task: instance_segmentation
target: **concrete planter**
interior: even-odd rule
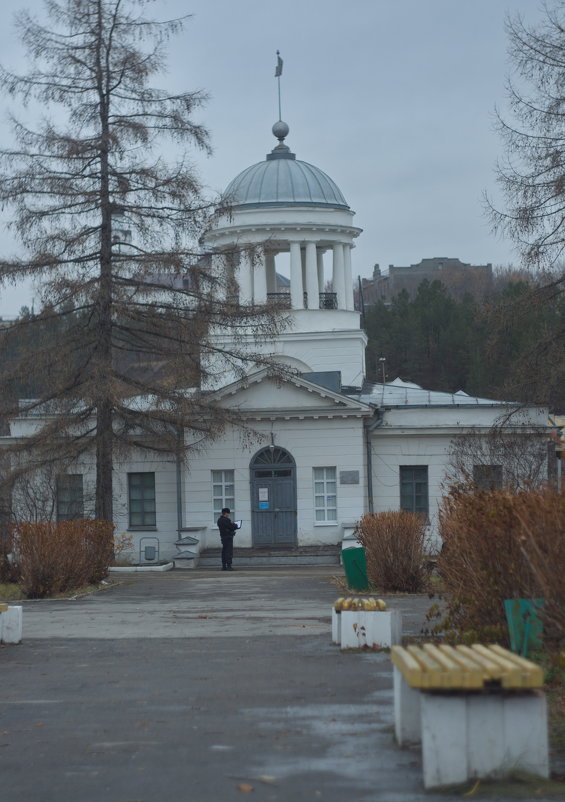
[[[339,645],[341,645],[341,611],[337,611],[332,606],[332,643]]]
[[[380,648],[389,648],[393,645],[400,644],[402,635],[402,624],[400,612],[395,610],[385,611],[352,611],[344,610],[335,616],[340,618],[340,641],[341,649],[359,648],[366,647],[375,649]]]
[[[17,644],[21,642],[22,638],[22,625],[23,623],[22,606],[9,606],[7,611],[0,613],[0,642],[7,644]]]

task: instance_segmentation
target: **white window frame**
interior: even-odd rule
[[[338,518],[337,511],[337,466],[321,466],[319,467],[313,467],[313,490],[314,512],[314,525],[320,526],[327,525],[337,525]]]
[[[226,507],[230,508],[230,514],[233,520],[235,513],[235,471],[232,469],[211,470],[213,519],[215,524],[221,514],[221,510]]]

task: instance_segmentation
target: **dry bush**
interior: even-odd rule
[[[0,584],[6,583],[9,584],[16,584],[20,582],[21,575],[19,567],[12,559],[11,551],[12,551],[9,539],[4,542],[0,548]]]
[[[565,492],[544,491],[532,497],[527,505],[523,503],[516,512],[520,522],[520,548],[540,596],[545,599],[543,613],[546,640],[561,646],[565,638]]]
[[[440,513],[440,531],[443,547],[437,563],[445,588],[446,616],[436,630],[454,639],[508,642],[508,632],[504,606],[504,599],[545,597],[545,639],[561,639],[565,634],[565,584],[563,578],[565,551],[565,496],[548,487],[540,490],[498,490],[479,492],[468,486],[453,487],[444,501]]]
[[[389,511],[363,516],[356,529],[356,537],[365,549],[366,555],[368,578],[372,584],[386,591],[419,592],[425,589],[427,579],[426,554],[426,528],[424,519],[420,514],[404,511]]]
[[[113,525],[102,521],[81,519],[61,522],[22,522],[14,525],[12,533],[15,557],[21,574],[21,587],[27,598],[42,598],[77,589],[86,585],[99,582],[106,574],[113,555]]]

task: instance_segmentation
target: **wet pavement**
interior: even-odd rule
[[[125,584],[76,600],[25,602],[23,644],[0,648],[1,703],[0,708],[0,797],[11,802],[170,802],[226,802],[248,798],[273,802],[320,800],[327,802],[431,802],[462,797],[423,792],[419,751],[397,749],[392,737],[392,673],[388,653],[342,652],[331,643],[330,604],[342,592],[332,579],[332,567],[252,569],[229,573],[203,570],[121,575]],[[426,597],[389,597],[389,606],[402,610],[405,634],[418,634],[430,602]]]

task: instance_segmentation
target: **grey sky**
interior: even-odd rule
[[[521,13],[528,22],[538,22],[544,14],[537,0],[288,0],[155,0],[146,13],[161,18],[193,13],[181,36],[171,42],[168,74],[161,79],[176,89],[204,89],[212,96],[201,116],[211,132],[215,154],[209,159],[193,155],[202,176],[211,190],[220,191],[244,168],[263,159],[276,142],[269,130],[278,117],[277,82],[274,76],[277,48],[284,61],[282,81],[282,118],[291,126],[287,143],[300,159],[314,164],[333,177],[356,214],[355,223],[364,229],[353,255],[353,275],[370,276],[374,263],[405,265],[433,256],[457,257],[473,264],[517,262],[511,243],[493,235],[482,211],[482,190],[496,195],[494,166],[503,149],[494,128],[494,105],[505,106],[504,84],[511,67],[507,59],[504,19],[508,13]],[[5,66],[24,70],[23,54],[10,21],[18,8],[42,9],[42,0],[2,0],[3,24],[0,34],[0,58]],[[0,291],[0,316],[13,317],[31,299],[31,288]]]

